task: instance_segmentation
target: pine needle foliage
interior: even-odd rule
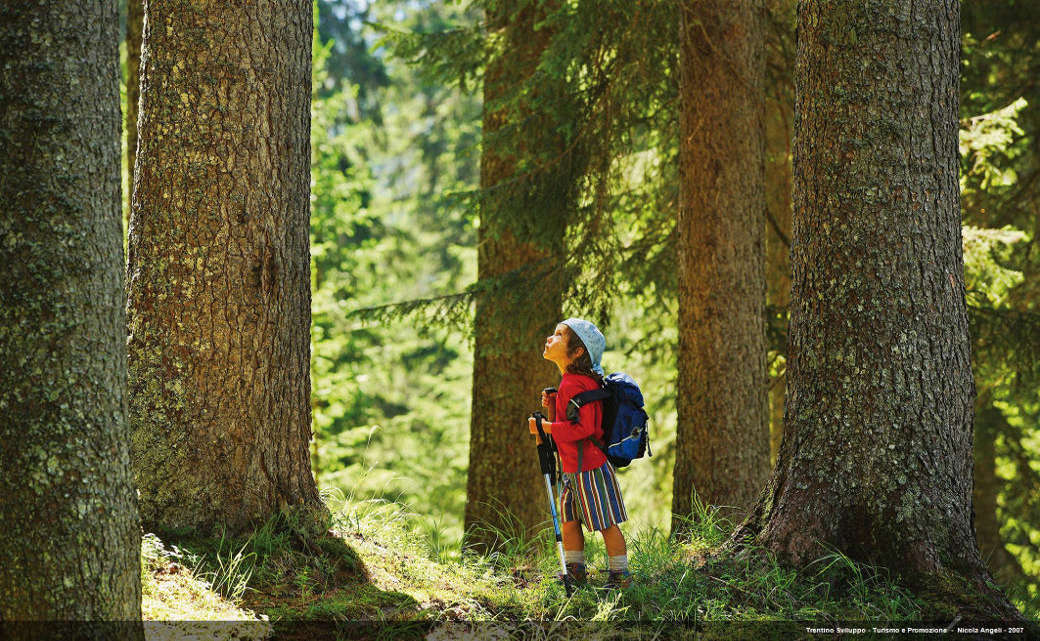
[[[534,74],[514,80],[486,110],[503,112],[506,124],[485,136],[483,143],[519,159],[511,176],[490,187],[451,195],[482,216],[503,216],[504,227],[517,241],[549,246],[558,239],[544,237],[559,228],[550,221],[560,215],[561,194],[576,194],[577,210],[567,224],[564,255],[444,296],[361,309],[359,317],[380,320],[421,312],[428,322],[455,322],[466,314],[476,295],[489,291],[519,299],[545,279],[563,278],[567,308],[603,321],[610,315],[611,301],[624,291],[674,292],[674,212],[677,196],[675,47],[659,36],[675,32],[676,8],[672,3],[610,1],[606,2],[569,2],[540,6],[546,17],[535,29],[547,29],[552,35]],[[467,89],[480,83],[487,64],[503,51],[504,38],[486,22],[430,33],[404,32],[383,26],[383,42],[396,56],[419,66],[428,77]],[[471,2],[486,14],[506,23],[536,2]],[[492,203],[513,203],[507,207],[483,206]]]
[[[1040,456],[1040,311],[1040,227],[1036,213],[1040,208],[1040,86],[1035,81],[1040,65],[1040,5],[1006,0],[962,3],[961,98],[961,200],[964,226],[965,266],[973,342],[973,364],[978,392],[975,441],[977,452],[996,464],[994,492],[987,517],[991,519],[994,502],[1000,535],[988,543],[1003,548],[990,559],[990,566],[1024,614],[1035,618],[1040,600],[1040,556],[1035,554],[1040,508],[1035,489],[1040,483],[1037,461]]]

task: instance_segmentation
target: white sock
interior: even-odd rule
[[[570,550],[565,550],[564,553],[566,563],[576,563],[584,565],[585,561],[584,550],[578,550],[574,551]]]
[[[611,556],[608,557],[609,569],[611,571],[628,571],[628,558],[626,553],[625,555]]]

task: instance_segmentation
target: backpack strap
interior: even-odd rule
[[[583,392],[572,397],[567,406],[566,410],[567,418],[570,422],[574,423],[578,422],[580,410],[583,406],[591,402],[602,400],[609,398],[611,394],[604,386],[596,389]],[[578,442],[578,473],[582,472],[584,444],[589,441],[593,442],[599,449],[605,453],[605,449],[603,443],[594,437],[589,437]]]
[[[569,402],[566,409],[566,416],[569,421],[573,423],[578,422],[579,418],[579,412],[582,407],[590,402],[606,399],[610,396],[610,392],[604,388],[598,388],[598,389],[586,391],[578,394],[572,397]]]

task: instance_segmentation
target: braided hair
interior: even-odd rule
[[[579,348],[583,348],[581,356],[573,360],[566,368],[567,373],[587,376],[592,378],[596,381],[597,385],[603,386],[603,377],[599,374],[593,371],[593,364],[588,350],[577,334],[564,324],[564,332],[567,338],[567,356],[572,358]]]

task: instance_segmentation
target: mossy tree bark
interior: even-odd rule
[[[750,537],[796,566],[824,554],[821,544],[834,547],[854,559],[892,568],[917,588],[945,592],[948,603],[1003,616],[1015,611],[989,584],[972,529],[972,428],[975,388],[971,369],[958,203],[958,2],[925,3],[850,1],[800,4],[796,78],[792,303],[788,344],[786,432],[774,474],[756,509],[734,535],[735,543]]]
[[[310,467],[309,286],[309,115],[312,2],[147,2],[143,40],[138,158],[129,237],[129,339],[130,415],[135,469],[145,527],[244,528],[293,506],[323,510]]]
[[[487,549],[498,543],[498,530],[510,536],[532,533],[548,516],[547,500],[538,465],[534,441],[527,429],[527,416],[539,408],[540,390],[560,380],[558,370],[541,356],[545,340],[561,317],[562,280],[552,266],[562,257],[567,214],[574,201],[564,149],[548,117],[536,111],[537,95],[528,94],[507,105],[517,86],[532,76],[551,35],[548,29],[534,29],[550,8],[531,3],[488,10],[488,26],[504,37],[501,53],[489,64],[485,74],[481,187],[487,191],[482,203],[478,244],[478,280],[487,281],[514,273],[528,284],[495,287],[477,297],[475,320],[475,346],[469,463],[465,517],[466,544]],[[539,157],[554,157],[555,166],[549,171],[538,170]]]
[[[120,184],[118,19],[116,2],[15,2],[0,6],[0,176],[0,344],[0,457],[3,463],[0,486],[0,620],[62,620],[141,621],[140,540],[136,500],[130,469],[126,407],[126,360]],[[131,625],[119,631],[122,637],[143,638],[140,626]],[[5,631],[19,638],[21,629],[7,626]]]
[[[680,205],[678,218],[679,258],[679,315],[678,418],[673,500],[673,531],[680,531],[690,512],[693,491],[706,503],[746,509],[752,506],[768,475],[769,435],[764,314],[765,288],[763,236],[765,207],[763,130],[764,82],[762,4],[756,1],[685,2],[682,6],[680,28]]]

